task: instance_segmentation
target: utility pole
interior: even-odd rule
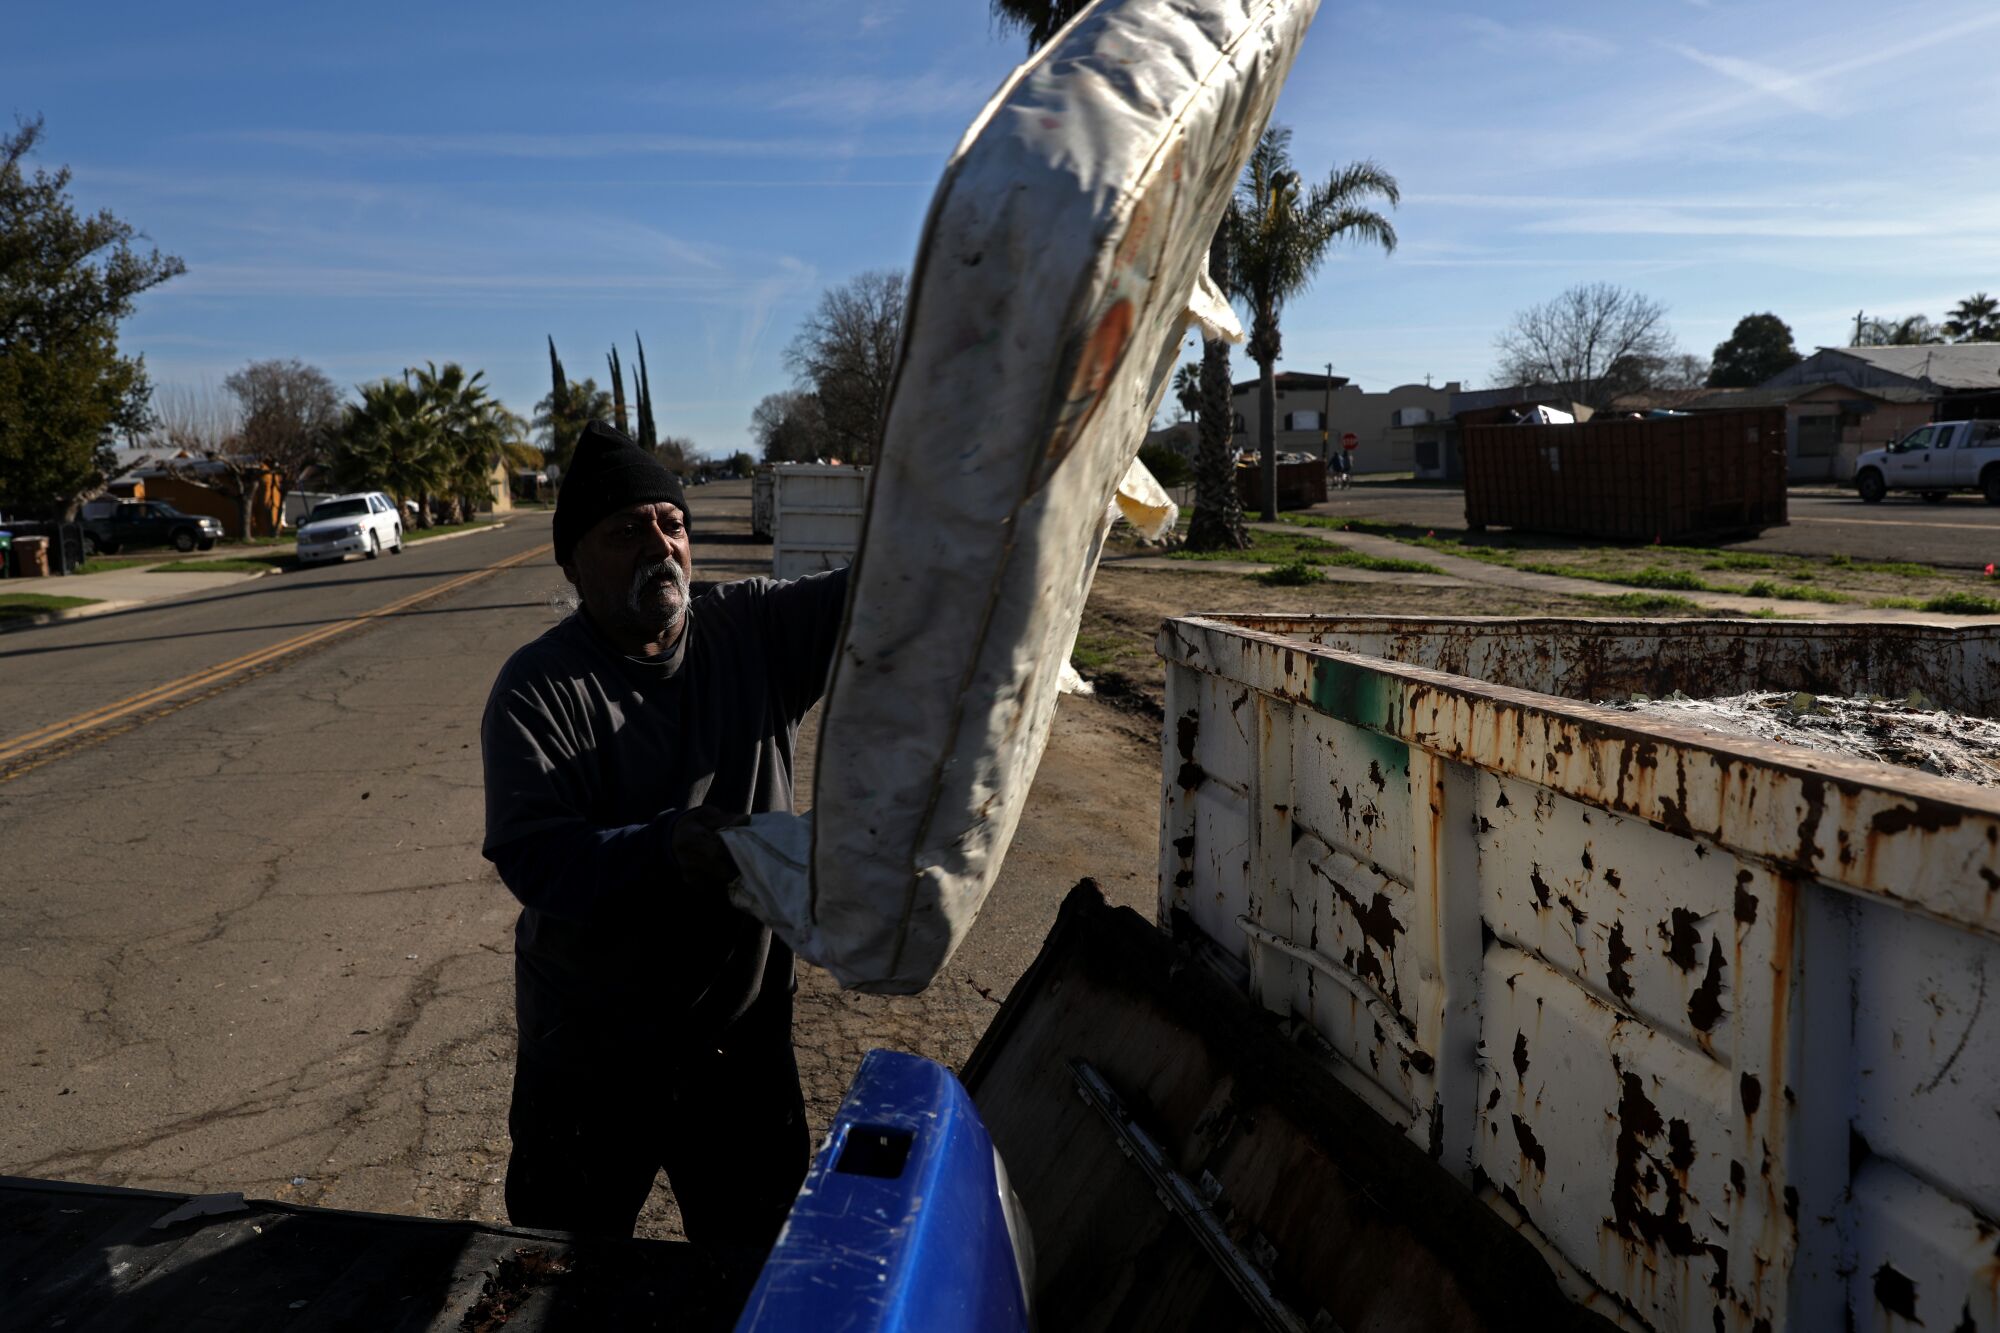
[[[1861,345],[1861,335],[1865,312],[1858,310],[1855,319],[1855,329],[1851,345],[1857,347]]]
[[[1330,418],[1332,363],[1326,363],[1326,378],[1323,385],[1325,405],[1322,416],[1322,465],[1330,463]]]

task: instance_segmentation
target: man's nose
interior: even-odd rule
[[[661,558],[672,551],[672,541],[656,519],[648,522],[645,528],[645,542],[648,553]]]

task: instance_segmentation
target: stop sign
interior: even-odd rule
[[[1341,440],[1343,448],[1347,450],[1354,450],[1358,447],[1359,439],[1357,434],[1351,431],[1343,433]]]

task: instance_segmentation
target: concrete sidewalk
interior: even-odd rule
[[[1532,572],[1463,557],[1377,535],[1350,531],[1331,531],[1289,524],[1252,522],[1252,529],[1308,536],[1367,555],[1416,560],[1431,564],[1452,581],[1506,587],[1545,595],[1600,598],[1647,590],[1622,585]],[[1682,597],[1704,608],[1745,614],[1774,613],[1788,618],[1846,622],[1889,622],[1958,625],[1992,624],[1996,617],[1956,615],[1872,608],[1856,604],[1821,604],[1696,591],[1670,590],[1670,595]],[[1413,582],[1430,576],[1386,575],[1382,577]]]
[[[0,584],[0,591],[95,599],[88,605],[58,610],[0,623],[0,633],[61,621],[85,618],[192,595],[260,578],[279,571],[275,569],[256,573],[155,573],[136,567],[92,574],[34,579],[12,579]]]

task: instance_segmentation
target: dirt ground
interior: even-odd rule
[[[1153,647],[1161,622],[1170,617],[1203,612],[1260,612],[1274,614],[1462,616],[1475,615],[1536,616],[1596,616],[1633,613],[1578,598],[1543,597],[1504,587],[1423,587],[1381,582],[1351,583],[1337,581],[1337,570],[1317,585],[1271,588],[1239,573],[1218,571],[1191,562],[1184,570],[1129,569],[1111,565],[1099,570],[1080,630],[1075,664],[1107,700],[1121,704],[1140,718],[1158,719],[1163,710],[1164,668]]]

